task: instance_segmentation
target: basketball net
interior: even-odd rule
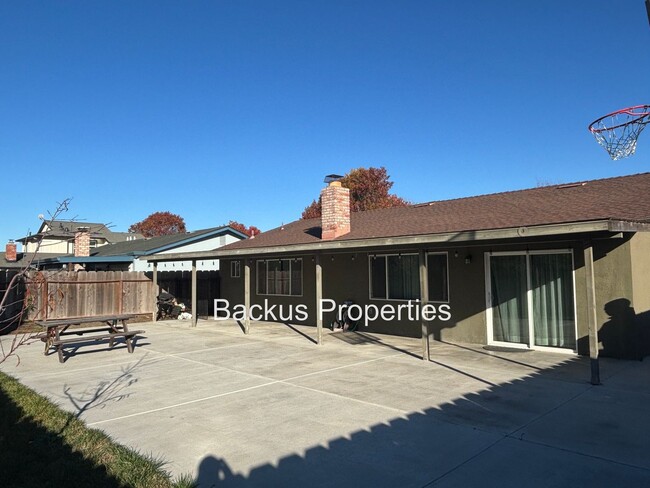
[[[589,129],[596,139],[598,143],[606,149],[612,160],[618,160],[629,156],[635,153],[638,138],[640,134],[650,120],[650,105],[639,105],[617,111],[604,116],[591,123]]]

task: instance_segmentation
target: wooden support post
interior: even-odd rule
[[[157,269],[158,271],[158,263],[154,261],[153,264],[153,279],[154,301],[153,306],[152,321],[156,322],[157,316],[157,296],[159,295],[158,278]]]
[[[593,255],[593,246],[591,242],[586,242],[584,248],[584,256],[586,280],[587,300],[588,333],[589,339],[589,350],[591,369],[591,385],[597,385],[601,384],[600,380],[598,355],[599,351],[596,296],[595,291],[594,264]]]
[[[321,257],[318,253],[315,257],[315,263],[316,291],[316,315],[317,337],[317,344],[322,344],[323,333],[322,330],[323,323],[322,318],[322,270]]]
[[[246,312],[244,323],[244,333],[249,335],[250,329],[250,314],[251,298],[250,275],[250,265],[248,259],[244,259],[244,304]]]
[[[420,307],[421,310],[429,301],[428,281],[428,272],[426,258],[426,254],[423,250],[419,250],[419,273],[421,302]],[[429,328],[428,323],[421,314],[421,326],[422,348],[422,359],[426,361],[430,361],[429,334]]]
[[[192,325],[194,328],[197,324],[198,320],[198,300],[197,277],[197,270],[196,259],[192,260],[191,283],[191,293]]]

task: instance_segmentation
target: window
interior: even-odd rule
[[[420,299],[419,272],[419,260],[417,254],[397,254],[393,255],[379,255],[370,257],[370,266],[371,298],[378,299],[411,300],[410,299]]]
[[[411,300],[421,298],[419,275],[419,256],[415,254],[397,254],[395,255],[379,255],[370,257],[370,286],[371,298],[376,299]],[[427,257],[429,300],[435,302],[449,302],[448,272],[447,253],[428,253]]]
[[[429,294],[429,300],[435,302],[449,302],[449,296],[448,271],[447,253],[429,253],[427,256],[428,280]]]
[[[302,296],[302,259],[297,258],[295,259],[280,259],[261,261],[257,261],[257,295],[277,295],[298,296]]]
[[[239,261],[231,261],[231,277],[234,278],[240,278],[241,274],[241,262]]]

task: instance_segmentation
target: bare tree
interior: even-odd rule
[[[30,274],[34,269],[34,262],[43,240],[45,234],[40,234],[37,239],[35,248],[27,257],[22,265],[11,278],[5,290],[0,291],[0,364],[13,356],[20,362],[20,358],[17,353],[19,347],[34,340],[37,334],[33,332],[27,332],[5,335],[12,326],[19,325],[29,312],[32,305],[33,290],[30,294],[29,286],[33,287],[38,284],[38,276],[27,285],[30,281]],[[48,212],[48,218],[43,221],[52,228],[52,222],[68,211],[71,198],[67,198],[58,203],[54,212]],[[20,288],[28,286],[25,296],[20,292]],[[54,299],[54,295],[42,298],[48,302]]]

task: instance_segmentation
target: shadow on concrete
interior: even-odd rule
[[[406,349],[394,345],[380,339],[369,334],[356,331],[339,331],[328,335],[328,338],[333,337],[346,343],[352,345],[378,345],[394,351],[400,352],[417,359],[422,359],[421,355],[416,354]]]
[[[292,325],[288,322],[283,322],[287,327],[298,334],[307,339],[311,342],[315,344],[317,344],[317,340],[313,338],[307,334],[303,332],[296,327]]]
[[[444,354],[434,363],[454,373],[475,379],[483,385],[480,390],[467,393],[449,402],[405,415],[310,447],[303,452],[283,457],[277,461],[255,466],[246,474],[234,472],[227,460],[214,454],[206,455],[198,466],[197,479],[200,487],[329,486],[478,486],[567,486],[584,486],[597,487],[650,485],[650,436],[638,434],[650,431],[650,418],[636,415],[646,406],[598,394],[604,389],[588,385],[589,363],[587,358],[569,357],[557,366],[545,368],[467,348],[462,354],[488,355],[498,361],[504,360],[516,366],[528,366],[530,373],[522,372],[521,378],[506,382],[484,377],[476,366],[471,373],[456,364],[447,364]],[[279,451],[283,446],[280,434],[277,441]],[[650,387],[646,385],[643,395],[650,395]],[[430,374],[441,374],[433,369]]]
[[[97,408],[102,409],[111,403],[122,401],[131,395],[125,391],[139,380],[134,377],[134,373],[144,359],[143,356],[133,364],[121,368],[121,372],[115,379],[100,381],[94,388],[90,388],[80,393],[73,393],[72,388],[66,383],[63,388],[63,393],[74,407],[76,411],[75,418],[80,418],[86,411]]]
[[[443,341],[437,341],[449,346],[469,351],[473,353],[480,354],[496,359],[522,366],[529,368],[533,370],[540,371],[543,369],[525,362],[515,360],[498,355],[493,351],[497,351],[497,349],[487,346],[483,346],[484,351],[479,350],[459,344]],[[516,353],[527,352],[532,352],[529,350],[517,350]],[[493,352],[487,352],[492,350]]]
[[[243,322],[239,320],[237,320],[235,321],[241,330],[244,335],[246,332],[245,327]]]
[[[114,351],[123,350],[127,351],[127,346],[125,338],[120,337],[115,339],[112,348],[110,345],[110,339],[102,339],[91,342],[87,339],[79,338],[79,344],[72,342],[65,345],[62,350],[63,351],[64,363],[68,361],[69,358],[88,354],[96,354],[105,351]],[[145,346],[152,344],[144,341],[145,337],[136,335],[131,339],[134,350],[138,346]],[[56,349],[51,349],[47,351],[47,356],[56,354]],[[91,346],[104,345],[107,347],[101,349]],[[85,349],[89,347],[92,349]]]

